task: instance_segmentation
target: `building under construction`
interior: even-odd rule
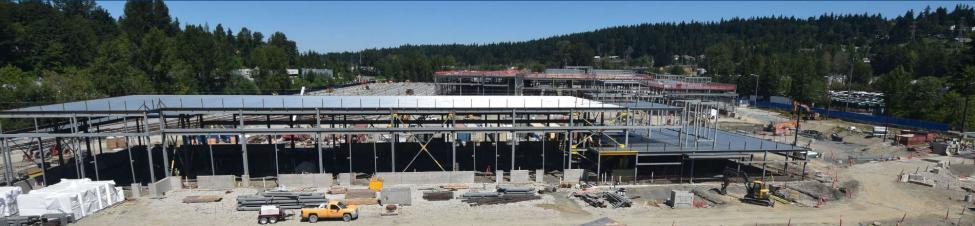
[[[362,174],[460,171],[473,173],[518,170],[543,170],[550,173],[564,172],[568,169],[585,169],[586,179],[609,178],[637,181],[682,181],[711,177],[725,167],[736,167],[780,175],[803,175],[806,149],[723,131],[717,128],[716,119],[702,102],[686,101],[676,106],[648,102],[610,103],[569,96],[257,96],[235,95],[142,95],[126,96],[7,110],[0,112],[0,117],[18,128],[1,133],[6,180],[15,181],[25,176],[44,184],[56,182],[61,178],[111,179],[120,184],[153,182],[170,175],[192,179],[199,175],[236,175],[244,184],[252,178],[273,178],[282,174],[323,173],[329,174],[344,173]],[[769,155],[785,156],[786,169],[767,170],[764,159]],[[23,163],[16,163],[15,156],[19,156]]]
[[[711,82],[711,77],[672,75],[648,75],[629,70],[603,70],[586,67],[571,67],[563,69],[548,69],[543,72],[533,72],[520,70],[483,71],[471,70],[437,71],[434,76],[438,95],[516,95],[557,96],[561,95],[581,97],[595,100],[618,103],[650,102],[672,104],[676,102],[691,100],[699,100],[725,113],[733,113],[736,105],[737,94],[735,85]]]

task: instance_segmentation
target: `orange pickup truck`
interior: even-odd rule
[[[336,219],[341,218],[342,220],[348,222],[359,217],[358,208],[354,205],[347,205],[338,201],[333,200],[313,208],[301,208],[301,217],[309,222],[314,223],[321,219]]]

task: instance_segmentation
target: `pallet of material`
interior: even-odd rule
[[[351,199],[347,199],[343,202],[349,205],[360,205],[358,206],[367,205],[378,205],[379,203],[378,199],[374,198],[355,198]]]
[[[181,201],[184,203],[203,203],[214,202],[218,202],[222,200],[222,196],[214,195],[203,195],[199,196],[187,196]]]
[[[485,205],[505,204],[510,203],[526,201],[539,199],[542,197],[535,195],[512,195],[514,196],[502,195],[504,196],[490,197],[471,198],[463,199],[462,201],[472,206]]]
[[[346,193],[346,199],[351,199],[370,198],[376,198],[376,191],[368,189],[349,189]]]
[[[328,193],[331,194],[344,194],[346,193],[348,189],[344,187],[340,187],[336,186],[337,187],[332,187],[330,188]]]
[[[453,192],[451,191],[430,191],[426,192],[423,192],[423,196],[421,197],[425,200],[430,201],[443,201],[453,199]]]

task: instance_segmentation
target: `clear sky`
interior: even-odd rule
[[[839,14],[856,13],[881,14],[886,17],[896,17],[911,9],[919,11],[928,6],[935,8],[942,5],[951,10],[958,4],[971,2],[940,1],[928,2],[906,1],[864,2],[843,1],[835,2],[773,2],[769,1],[749,2],[722,1],[714,2],[578,2],[557,2],[553,1],[533,2],[502,1],[498,2],[347,2],[313,1],[280,2],[276,1],[220,1],[210,2],[188,1],[166,1],[172,16],[184,24],[208,24],[212,28],[219,24],[236,32],[242,27],[265,33],[265,37],[276,31],[284,32],[289,39],[296,41],[300,50],[313,50],[321,52],[353,51],[370,48],[394,47],[405,44],[482,43],[529,40],[614,26],[661,22],[688,21],[713,21],[725,18],[781,15],[805,18],[831,12]],[[116,17],[122,16],[125,1],[99,1],[98,3]]]

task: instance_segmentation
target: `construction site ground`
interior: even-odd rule
[[[803,146],[808,145],[823,156],[811,160],[809,166],[810,178],[805,181],[773,182],[776,186],[821,186],[829,192],[841,187],[847,188],[847,193],[834,193],[825,204],[808,195],[796,194],[797,204],[778,204],[773,208],[738,202],[745,190],[741,184],[730,185],[728,197],[712,193],[726,204],[707,203],[707,208],[673,209],[664,204],[671,190],[708,190],[720,187],[718,183],[655,185],[627,185],[627,196],[636,197],[632,208],[592,208],[570,196],[574,189],[561,189],[555,193],[542,194],[542,199],[498,205],[471,206],[456,199],[445,201],[426,201],[421,198],[421,189],[435,187],[415,185],[411,205],[402,207],[399,216],[379,216],[384,208],[378,205],[360,206],[360,219],[347,223],[339,221],[321,222],[317,224],[368,225],[578,225],[604,217],[629,225],[923,225],[970,225],[975,223],[975,214],[963,200],[967,193],[963,188],[975,186],[967,177],[975,171],[975,164],[970,157],[926,155],[911,153],[901,146],[892,146],[878,138],[867,138],[863,135],[840,129],[854,126],[869,130],[870,126],[834,120],[804,122],[801,127],[820,131],[827,135],[834,132],[844,133],[844,142],[822,141],[808,142],[808,138],[801,138],[797,143]],[[236,211],[235,196],[254,194],[259,189],[239,188],[231,191],[178,190],[158,198],[141,198],[128,201],[80,220],[77,225],[107,226],[122,225],[256,225],[256,211]],[[749,109],[737,118],[722,119],[722,128],[762,137],[758,131],[767,120],[786,118],[769,112]],[[901,173],[926,173],[935,169],[939,161],[951,162],[949,169],[927,174],[940,179],[935,187],[899,182]],[[182,198],[190,195],[223,195],[221,202],[184,204]],[[849,157],[876,156],[877,160],[853,162],[843,161]],[[303,225],[310,224],[292,218],[277,225]],[[493,181],[469,186],[489,190],[494,186]],[[790,137],[775,137],[784,141],[792,141]],[[462,189],[454,193],[458,196],[467,190]],[[761,120],[749,115],[761,114]],[[796,189],[785,189],[794,194]]]
[[[857,223],[893,225],[906,215],[903,225],[949,225],[960,221],[966,225],[975,222],[975,213],[962,209],[968,207],[961,200],[966,193],[957,189],[933,188],[896,181],[901,170],[931,167],[932,162],[919,159],[908,160],[866,163],[840,169],[840,179],[858,181],[861,185],[850,198],[825,203],[819,208],[780,204],[772,208],[736,202],[732,196],[725,196],[727,204],[706,208],[672,209],[663,203],[670,189],[717,188],[718,184],[672,185],[647,185],[629,187],[628,196],[642,196],[634,200],[634,207],[617,209],[589,207],[570,197],[567,190],[544,195],[542,199],[517,203],[471,207],[457,200],[441,201],[424,201],[417,190],[413,196],[413,205],[403,207],[398,216],[380,216],[383,207],[377,205],[361,206],[360,218],[350,223],[326,222],[318,224],[377,225],[576,225],[604,217],[630,225],[784,225],[837,225],[842,221],[852,225]],[[235,211],[235,196],[255,193],[257,189],[241,188],[230,192],[220,191],[179,190],[160,198],[142,198],[126,202],[81,220],[78,225],[150,225],[247,225],[256,223],[256,211]],[[214,203],[183,204],[182,198],[190,195],[222,195],[224,200]],[[309,223],[290,220],[278,224],[285,225],[304,225]],[[740,186],[732,189],[731,195],[740,194]],[[948,220],[944,220],[947,212]]]

